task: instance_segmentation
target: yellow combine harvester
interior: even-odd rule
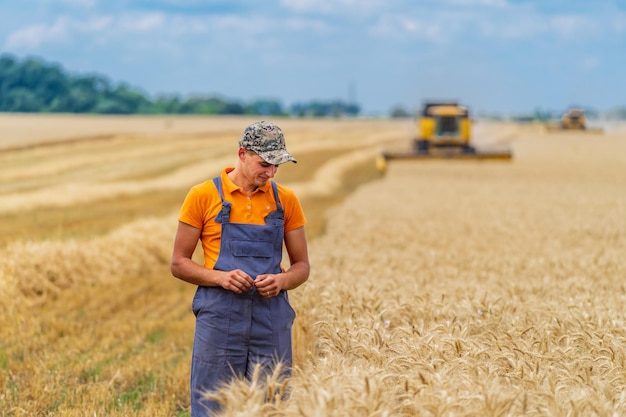
[[[561,119],[561,127],[564,129],[575,129],[582,130],[586,129],[586,117],[584,111],[581,109],[575,108],[571,109],[564,114]]]
[[[395,159],[489,159],[511,159],[512,155],[509,150],[479,150],[471,144],[471,126],[472,122],[467,108],[455,102],[444,102],[438,103],[428,102],[424,104],[418,122],[418,137],[413,140],[413,146],[411,150],[402,152],[383,152],[382,159],[378,163],[380,169],[384,169],[385,161]]]
[[[548,124],[546,128],[550,131],[570,131],[574,130],[583,131],[590,133],[598,133],[603,131],[603,128],[589,128],[584,110],[580,108],[571,108],[563,114],[560,120],[557,124]]]

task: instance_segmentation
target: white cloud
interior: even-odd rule
[[[383,10],[388,8],[388,3],[383,0],[281,0],[280,4],[289,10],[299,13],[334,14],[344,14],[357,15],[370,14],[377,10]]]
[[[432,42],[456,40],[479,37],[486,39],[509,40],[525,40],[549,37],[575,41],[584,37],[598,37],[607,31],[617,31],[619,27],[626,31],[626,20],[614,19],[613,27],[602,27],[599,22],[604,19],[581,15],[563,14],[552,16],[539,13],[527,7],[510,6],[506,2],[494,0],[448,0],[448,4],[452,3],[481,5],[492,4],[499,7],[491,9],[471,10],[447,9],[441,8],[430,10],[415,10],[402,14],[381,14],[372,32],[377,35],[400,39],[404,36],[426,39]]]
[[[52,24],[48,25],[41,24],[33,25],[28,25],[13,32],[8,35],[4,47],[9,50],[30,49],[36,49],[44,45],[57,44],[71,41],[77,35],[81,35],[92,33],[107,33],[110,29],[114,29],[114,19],[109,16],[102,16],[90,18],[82,20],[73,19],[63,16],[57,18]]]
[[[491,7],[509,7],[507,0],[446,0],[445,3],[455,6],[482,7],[480,6]]]
[[[84,22],[79,21],[74,23],[80,32],[92,32],[96,33],[100,32],[104,32],[113,25],[113,18],[110,16],[102,16],[89,19]]]
[[[96,16],[85,19],[59,17],[51,24],[47,25],[43,24],[29,25],[18,29],[8,35],[4,46],[7,50],[36,49],[45,45],[52,45],[77,40],[83,41],[86,34],[99,34],[101,43],[103,38],[115,38],[127,34],[150,33],[157,32],[165,36],[171,35],[175,36],[187,33],[198,33],[207,29],[208,23],[195,18],[183,17],[169,17],[160,13],[148,13],[116,16]],[[170,31],[164,31],[166,27]]]
[[[439,42],[447,40],[451,37],[453,32],[452,28],[443,21],[435,19],[427,21],[402,15],[387,15],[382,17],[371,29],[371,33],[383,37],[389,37],[409,40],[419,38],[428,40],[432,42]]]
[[[568,15],[558,15],[549,19],[549,25],[552,31],[562,38],[580,38],[581,34],[586,37],[596,31],[596,24],[592,21],[582,16]]]
[[[286,27],[292,30],[297,31],[309,31],[320,34],[321,33],[328,33],[330,30],[330,28],[326,21],[315,19],[290,18],[286,20]]]
[[[173,37],[182,36],[186,34],[201,34],[209,31],[210,27],[210,22],[205,19],[198,17],[191,18],[187,16],[173,16],[167,23],[167,25],[169,32]]]
[[[626,13],[617,13],[611,18],[613,28],[616,32],[621,33],[626,31]]]
[[[598,58],[594,56],[587,56],[582,59],[581,65],[584,70],[592,70],[598,68],[600,63]]]
[[[37,24],[26,26],[8,35],[5,45],[6,49],[34,48],[38,47],[44,43],[55,43],[66,40],[68,36],[70,21],[64,17],[58,17],[52,25]]]
[[[334,10],[338,7],[344,7],[351,4],[354,6],[358,6],[358,1],[354,0],[339,0],[335,1],[329,0],[281,0],[281,4],[286,7],[286,8],[296,12],[326,12]]]
[[[548,24],[538,16],[530,14],[518,14],[513,17],[506,15],[495,18],[487,18],[478,20],[476,24],[483,38],[492,39],[517,40],[533,38],[545,35],[549,30]]]
[[[125,33],[150,32],[162,29],[167,23],[167,19],[165,15],[161,13],[147,13],[149,14],[131,15],[124,15],[119,18],[117,23],[120,29]]]
[[[142,33],[157,34],[160,40],[174,42],[181,36],[203,34],[240,39],[261,34],[278,39],[286,31],[312,35],[351,32],[356,38],[372,35],[382,40],[387,39],[403,43],[420,40],[437,43],[474,38],[508,40],[536,39],[552,35],[562,39],[572,40],[584,33],[598,35],[603,31],[626,32],[626,14],[615,14],[603,28],[598,22],[602,19],[591,16],[568,14],[552,16],[537,12],[529,5],[514,5],[505,0],[443,0],[415,3],[408,0],[389,2],[385,0],[279,0],[287,14],[271,13],[253,15],[217,14],[192,15],[162,12],[139,12],[81,18],[79,14],[72,17],[59,17],[51,24],[28,25],[9,34],[5,43],[6,49],[35,48],[43,44],[53,44],[75,39],[86,33],[98,33],[100,41],[122,37],[127,33],[136,37]],[[97,0],[55,0],[64,4],[86,7],[96,7]],[[200,4],[200,0],[188,0],[192,4]],[[327,20],[324,15],[333,15]],[[50,3],[54,0],[41,0]]]
[[[43,2],[47,4],[51,4],[55,5],[62,4],[72,7],[84,8],[89,9],[94,8],[97,4],[97,0],[43,0]]]

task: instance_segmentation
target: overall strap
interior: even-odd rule
[[[216,217],[216,222],[221,223],[228,223],[230,220],[230,213],[232,204],[224,199],[222,184],[220,176],[213,178],[213,182],[216,187],[222,202],[222,208],[220,212]],[[281,213],[284,212],[281,202],[279,197],[277,184],[273,181],[271,181],[273,192],[274,197],[277,207],[277,211]]]
[[[271,183],[275,200],[277,206],[277,210],[282,212],[283,210],[279,197],[277,185],[274,181],[271,181]]]
[[[230,213],[232,204],[224,199],[223,191],[222,186],[221,177],[217,177],[213,178],[213,182],[216,187],[222,202],[222,208],[220,212],[216,217],[216,222],[221,223],[228,223],[230,220]]]

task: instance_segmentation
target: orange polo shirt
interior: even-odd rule
[[[212,179],[191,187],[184,201],[179,216],[179,221],[201,230],[201,240],[204,256],[204,267],[213,268],[219,254],[221,230],[221,224],[214,221],[222,207],[221,199]],[[239,187],[232,182],[227,174],[232,171],[234,167],[228,167],[222,171],[221,176],[224,199],[232,204],[230,221],[234,223],[264,224],[264,218],[277,207],[269,180],[264,186],[260,187],[249,196]],[[307,224],[300,202],[294,192],[290,189],[277,184],[279,197],[284,210],[284,221],[285,233]]]

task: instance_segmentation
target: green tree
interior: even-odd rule
[[[402,106],[398,105],[398,106],[393,107],[389,115],[393,118],[409,118],[413,115]]]
[[[36,112],[40,110],[44,103],[39,98],[32,90],[23,87],[11,88],[7,93],[3,95],[4,108],[1,110],[6,110],[14,112]]]
[[[280,101],[275,99],[257,99],[249,103],[245,108],[245,113],[250,114],[258,115],[277,116],[285,115],[286,114]]]
[[[180,113],[181,102],[181,98],[177,95],[164,95],[157,97],[153,103],[152,112],[158,114],[173,114]]]
[[[39,58],[30,58],[20,61],[13,56],[5,54],[0,57],[0,111],[17,112],[59,112],[82,113],[123,114],[249,114],[267,116],[280,116],[292,114],[303,117],[341,117],[358,115],[360,108],[356,103],[345,103],[339,100],[331,101],[316,100],[306,103],[296,103],[287,111],[278,99],[257,99],[247,103],[237,100],[227,99],[214,95],[194,95],[184,99],[176,95],[164,95],[152,100],[142,91],[125,83],[113,84],[107,77],[96,74],[82,74],[74,75],[66,73],[61,66],[47,63]]]

